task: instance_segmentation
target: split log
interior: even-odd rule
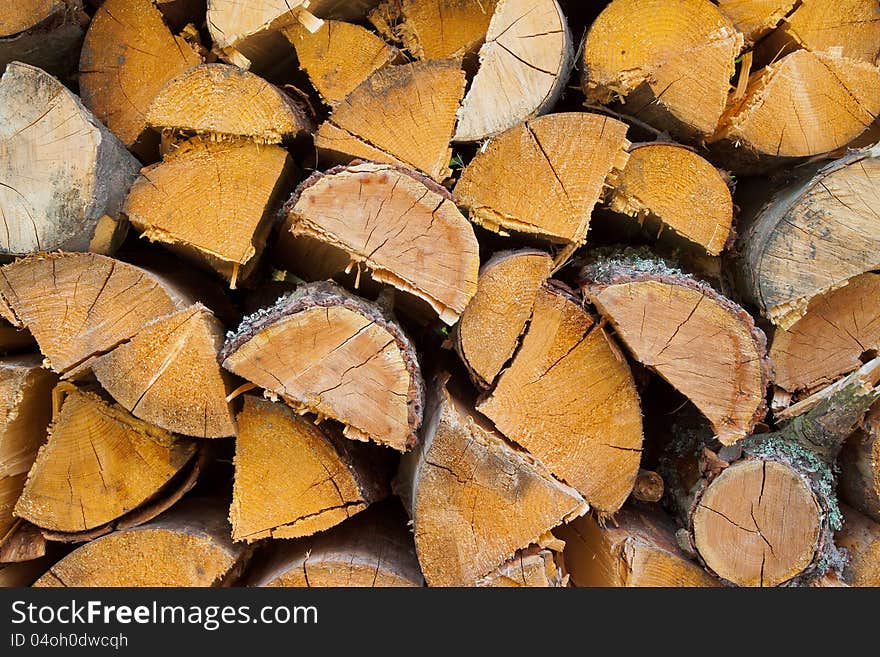
[[[581,270],[584,294],[611,323],[619,337],[638,361],[657,373],[693,402],[710,422],[718,440],[727,446],[751,434],[755,426],[766,414],[765,394],[769,383],[770,366],[766,354],[766,338],[746,311],[705,284],[668,267],[662,260],[643,260],[636,254],[624,252],[621,256],[601,257]]]
[[[227,398],[234,386],[230,376],[219,366],[217,358],[224,341],[224,329],[214,315],[200,303],[158,319],[140,329],[133,337],[91,363],[92,372],[105,390],[121,405],[136,417],[171,432],[203,438],[218,438],[235,434],[235,425]]]
[[[593,208],[603,193],[604,187],[612,182],[627,163],[629,143],[626,139],[627,126],[619,121],[595,114],[583,113],[559,113],[531,120],[496,137],[464,169],[454,192],[457,204],[468,210],[471,220],[486,228],[506,235],[508,231],[536,235],[553,243],[580,246],[585,241]]]
[[[455,142],[478,142],[503,132],[522,122],[547,112],[558,100],[568,79],[573,63],[572,41],[565,16],[556,0],[498,0],[482,46],[479,51],[479,68],[457,113],[457,124],[454,138]]]
[[[731,233],[733,217],[733,199],[726,178],[707,161],[688,148],[670,143],[655,142],[635,145],[631,149],[626,166],[617,178],[609,195],[608,204],[613,211],[636,217],[641,224],[647,219],[659,220],[661,228],[668,228],[687,240],[703,248],[709,255],[719,255],[726,245]]]
[[[60,76],[65,76],[76,68],[78,50],[82,42],[88,17],[83,10],[81,0],[30,0],[26,2],[8,2],[0,11],[0,73],[13,61],[23,62]]]
[[[857,511],[845,505],[841,505],[841,511],[844,517],[842,530],[837,534],[836,539],[838,545],[846,550],[849,556],[849,561],[844,571],[844,581],[851,586],[864,587],[880,587],[880,525]]]
[[[509,588],[519,587],[540,588],[551,588],[567,586],[569,577],[565,572],[564,566],[556,560],[561,561],[561,557],[551,550],[531,545],[528,549],[519,550],[513,558],[488,575],[476,581],[476,586],[480,587]]]
[[[307,538],[290,541],[275,541],[269,549],[269,553],[252,572],[248,582],[250,586],[285,587],[420,587],[424,584],[410,534],[405,527],[406,521],[399,507],[385,503],[360,514],[329,531]]]
[[[0,256],[24,255],[35,251],[60,249],[109,253],[114,251],[125,235],[127,225],[121,211],[125,196],[140,166],[120,142],[57,80],[38,68],[15,62],[8,66],[0,81],[0,148],[5,156],[0,161],[0,209],[3,215],[5,232],[0,239]]]
[[[774,365],[775,384],[791,393],[802,392],[810,393],[857,369],[880,350],[880,274],[866,273],[852,279],[843,287],[813,298],[807,307],[805,315],[793,323],[789,329],[778,328],[774,335],[770,356]]]
[[[468,304],[455,329],[455,347],[475,383],[482,388],[490,388],[501,370],[512,358],[532,313],[534,304],[540,289],[550,276],[552,265],[551,257],[543,251],[528,250],[499,252],[481,267],[476,293]]]
[[[142,170],[125,203],[125,211],[134,227],[148,240],[165,244],[171,250],[209,266],[230,281],[230,287],[234,289],[238,281],[246,279],[256,267],[278,209],[291,188],[295,167],[286,150],[278,146],[262,145],[248,141],[216,142],[196,137],[166,155],[162,162]]]
[[[341,102],[357,87],[375,72],[389,65],[403,63],[401,53],[364,27],[339,21],[325,21],[323,26],[314,33],[297,23],[281,30],[294,47],[300,67],[305,73],[326,104],[334,106]]]
[[[417,431],[422,422],[423,383],[414,347],[399,325],[379,306],[350,294],[332,283],[306,284],[282,297],[272,306],[246,318],[220,352],[220,361],[226,369],[278,395],[296,410],[334,419],[345,425],[344,436],[363,441],[371,440],[404,452],[415,444]]]
[[[92,19],[81,53],[79,83],[83,103],[128,147],[137,152],[149,152],[151,139],[146,134],[146,113],[154,98],[166,83],[184,70],[201,63],[201,57],[186,40],[173,34],[164,22],[161,14],[151,0],[105,0]]]
[[[797,0],[718,0],[718,5],[721,12],[730,18],[737,30],[742,32],[747,43],[754,43],[776,28],[798,3]]]
[[[15,508],[15,514],[43,529],[46,536],[54,540],[79,541],[145,522],[164,510],[193,486],[199,465],[197,444],[136,419],[120,407],[109,403],[97,394],[74,388],[71,384],[63,384],[56,394],[63,396],[58,413],[49,429],[49,441],[40,448]]]
[[[348,167],[338,167],[323,173],[317,172],[305,181],[285,206],[287,218],[282,231],[296,237],[309,237],[328,243],[347,253],[352,264],[370,269],[373,280],[391,285],[428,302],[444,322],[450,325],[455,323],[476,291],[479,263],[478,244],[471,225],[458,210],[446,190],[412,171],[387,165],[368,163],[355,163]]]
[[[720,586],[718,582],[684,554],[676,542],[674,522],[661,511],[624,507],[608,524],[600,523],[591,515],[579,518],[557,529],[554,533],[565,541],[564,558],[573,584],[578,587],[711,587]]]
[[[627,362],[601,324],[567,291],[551,283],[538,294],[528,329],[510,366],[503,371],[495,388],[477,407],[507,437],[542,461],[554,475],[580,492],[590,505],[603,515],[611,515],[618,510],[631,492],[638,472],[642,445],[642,425],[639,397]]]
[[[469,404],[448,388],[448,377],[442,377],[435,382],[427,412],[423,441],[417,450],[404,457],[395,484],[412,517],[416,549],[424,576],[430,586],[472,586],[513,557],[516,550],[544,542],[550,529],[588,511],[588,505],[576,490],[557,480],[541,462],[512,445],[473,410]]]
[[[619,98],[625,101],[623,109],[627,114],[667,131],[684,141],[699,141],[713,134],[727,104],[730,81],[735,71],[735,61],[743,46],[743,39],[730,20],[710,0],[614,0],[599,16],[589,29],[583,51],[583,87],[588,103],[608,104]]]
[[[13,561],[19,555],[30,560],[43,554],[45,545],[35,536],[33,549],[10,549],[23,523],[12,515],[15,504],[21,494],[29,471],[36,457],[37,451],[45,439],[45,433],[51,419],[51,391],[57,380],[57,376],[41,367],[41,357],[33,355],[0,359],[0,562]]]
[[[51,567],[33,586],[40,587],[201,587],[230,585],[238,579],[252,551],[243,544],[233,544],[229,536],[230,531],[223,506],[216,501],[196,498],[184,501],[162,516],[144,525],[116,532],[85,544],[72,552]]]
[[[236,439],[235,478],[230,516],[233,540],[250,542],[267,537],[279,539],[308,536],[336,525],[390,494],[388,483],[392,465],[384,458],[388,453],[343,439],[339,431],[326,425],[317,426],[308,418],[300,417],[284,405],[247,395],[242,412],[237,417],[239,429]]]
[[[215,63],[200,65],[185,71],[167,82],[157,94],[147,109],[145,118],[147,125],[161,131],[168,131],[238,137],[265,144],[275,144],[315,130],[308,110],[303,103],[296,101],[278,88],[253,74],[233,66]]]
[[[840,495],[845,501],[876,522],[880,523],[880,405],[875,405],[868,414],[861,428],[849,438],[842,451],[840,461]]]
[[[765,203],[761,195],[756,195],[753,207],[745,207],[741,218],[746,229],[741,231],[739,270],[740,292],[777,326],[788,328],[805,313],[812,298],[844,285],[851,278],[880,267],[880,217],[875,209],[880,200],[877,189],[880,184],[880,146],[848,155],[818,170],[814,167],[808,168]]]
[[[327,121],[321,125],[315,137],[315,144],[320,156],[329,162],[344,164],[354,159],[369,159],[396,165],[401,164],[421,171],[438,182],[450,175],[449,163],[451,158],[450,141],[455,123],[455,116],[464,92],[465,73],[453,62],[428,61],[383,68],[374,73],[337,104]]]

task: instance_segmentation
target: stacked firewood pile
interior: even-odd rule
[[[590,3],[543,0],[28,0],[0,6],[0,351],[0,584],[49,586],[170,585],[197,586],[745,586],[880,585],[880,147],[880,5],[874,0],[618,0]]]

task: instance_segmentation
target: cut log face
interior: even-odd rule
[[[421,424],[424,393],[423,384],[415,350],[401,328],[376,305],[356,297],[329,283],[306,284],[279,299],[274,306],[246,318],[221,351],[220,360],[226,369],[278,395],[295,408],[335,419],[344,424],[345,437],[364,441],[369,439],[403,452],[416,443],[416,432]]]
[[[708,0],[614,0],[598,17],[588,32],[583,53],[584,78],[583,86],[588,102],[608,103],[617,98],[626,98],[626,113],[659,126],[686,140],[699,139],[713,134],[726,107],[730,83],[735,71],[735,61],[743,45],[743,39],[730,20],[721,13],[718,7]],[[699,71],[694,71],[694,61],[699,61]]]
[[[573,584],[578,587],[717,587],[720,583],[687,557],[677,545],[674,522],[660,511],[626,507],[616,514],[613,522],[603,526],[590,514],[557,529],[553,532],[565,541],[565,562]]]
[[[843,530],[838,533],[835,539],[839,546],[847,550],[850,560],[845,571],[845,582],[851,586],[864,587],[880,587],[880,525],[851,508],[843,505],[841,508],[844,518]]]
[[[198,449],[194,442],[173,437],[170,433],[139,421],[119,407],[108,403],[96,394],[73,389],[65,397],[59,413],[49,430],[49,440],[39,451],[15,510],[16,515],[54,534],[86,532],[109,524],[156,497],[166,485],[192,461]]]
[[[263,587],[419,587],[424,585],[410,533],[405,528],[406,520],[400,508],[386,504],[378,505],[330,530],[311,537],[287,542],[276,541],[261,565],[249,578],[249,585]]]
[[[743,34],[747,42],[754,43],[778,26],[791,11],[798,0],[718,0],[719,10],[732,21],[737,30]]]
[[[590,505],[604,515],[616,513],[631,492],[639,467],[642,443],[642,425],[639,399],[628,364],[604,329],[567,293],[557,288],[545,288],[538,295],[527,332],[511,365],[503,371],[493,392],[476,407],[490,419],[503,434],[538,458],[559,478],[578,490]]]
[[[429,303],[446,324],[454,324],[476,291],[479,262],[478,244],[472,227],[456,207],[445,190],[411,171],[374,163],[360,163],[315,174],[306,180],[285,207],[288,217],[284,229],[294,236],[312,237],[336,246],[350,255],[352,261],[369,269],[374,280],[392,285]]]
[[[0,233],[0,255],[26,255],[35,251],[60,249],[108,253],[114,250],[125,235],[126,223],[121,214],[124,198],[136,175],[139,165],[112,133],[99,123],[74,95],[57,80],[38,68],[16,62],[9,65],[0,82],[0,148],[5,156],[0,161],[0,208],[4,216],[5,233]],[[64,161],[64,166],[34,166],[34,162],[51,162]]]
[[[166,156],[162,163],[144,169],[132,188],[125,205],[125,211],[133,225],[146,239],[166,244],[172,249],[197,258],[227,278],[234,289],[238,278],[246,278],[253,270],[263,249],[274,215],[291,186],[294,165],[284,148],[245,141],[217,142],[194,138]]]
[[[116,532],[85,544],[72,552],[51,567],[33,586],[42,587],[157,587],[161,586],[202,587],[223,585],[235,580],[251,552],[242,544],[233,544],[229,536],[229,526],[225,518],[225,509],[219,504],[198,499],[192,499],[181,503],[161,517],[139,527]]]
[[[695,547],[708,568],[722,578],[739,586],[776,586],[790,580],[805,570],[813,561],[819,546],[821,515],[820,506],[809,486],[794,470],[778,462],[747,458],[725,469],[708,487],[700,499],[693,515],[693,528]]]
[[[880,350],[880,274],[866,273],[851,280],[846,286],[812,299],[805,315],[788,329],[779,329],[775,332],[770,355],[774,365],[775,384],[790,392],[812,392],[861,367],[864,355]]]
[[[876,147],[848,155],[816,173],[796,181],[748,218],[748,229],[742,233],[740,268],[741,290],[773,324],[788,328],[805,313],[812,298],[844,285],[851,278],[880,267],[880,218],[875,209],[880,203],[880,148]]]
[[[842,451],[840,461],[841,474],[839,484],[841,497],[876,522],[880,523],[880,404],[875,404],[865,419],[863,427],[850,437]]]
[[[587,283],[583,293],[613,325],[617,334],[639,362],[651,368],[692,401],[710,422],[718,440],[727,446],[750,435],[756,423],[762,420],[766,412],[765,394],[769,381],[769,364],[766,354],[766,338],[744,310],[706,285],[672,270],[640,271],[637,264],[629,265],[612,261],[605,265],[597,264],[586,268],[582,274]]]
[[[496,0],[386,0],[369,14],[369,20],[386,39],[398,43],[417,59],[424,60],[458,57],[474,52],[483,44],[496,6]]]
[[[314,130],[312,121],[305,108],[276,87],[257,76],[233,66],[221,64],[204,64],[187,70],[171,80],[159,91],[146,112],[146,123],[155,129],[193,132],[203,134],[243,137],[256,142],[274,144]]]
[[[797,50],[764,68],[750,80],[745,95],[738,106],[727,114],[713,137],[713,141],[726,140],[747,152],[758,156],[803,157],[826,153],[842,147],[857,137],[880,115],[880,67],[833,53],[815,53],[804,50]]]
[[[88,17],[83,11],[81,0],[35,0],[27,2],[9,2],[0,11],[0,74],[13,60],[38,67],[55,75],[65,75],[75,68],[77,51],[82,41]]]
[[[517,550],[537,542],[551,528],[586,512],[589,507],[577,491],[555,479],[543,464],[515,447],[447,389],[445,379],[437,381],[428,412],[423,442],[418,450],[405,457],[397,482],[410,508],[418,557],[426,580],[430,586],[472,586],[512,557]]]
[[[730,235],[733,218],[733,201],[730,189],[722,174],[707,161],[685,146],[659,143],[636,144],[631,150],[628,162],[616,180],[608,202],[611,210],[639,218],[654,217],[677,234],[702,247],[711,255],[719,255],[724,248]]]
[[[64,8],[66,4],[61,0],[32,0],[31,2],[18,6],[5,6],[0,14],[0,37],[8,37],[27,30]]]
[[[81,54],[79,82],[83,103],[129,148],[135,147],[146,127],[146,113],[154,98],[167,82],[186,69],[201,63],[201,58],[183,38],[174,36],[163,21],[161,14],[150,0],[105,0],[93,18],[86,36]]]
[[[547,253],[533,250],[496,253],[481,269],[476,292],[461,317],[455,333],[456,349],[478,386],[487,388],[493,383],[504,365],[511,359],[528,322],[539,290],[550,276],[553,262]]]
[[[384,68],[377,71],[358,86],[343,100],[338,103],[327,121],[319,129],[314,141],[319,154],[328,159],[343,163],[366,156],[365,149],[385,153],[380,161],[395,164],[399,161],[426,174],[435,180],[442,181],[450,174],[449,164],[451,156],[450,142],[455,122],[455,114],[464,93],[465,74],[454,62],[429,61]]]
[[[605,186],[627,164],[629,143],[626,139],[627,125],[613,119],[590,113],[559,113],[531,120],[496,137],[464,169],[454,192],[457,204],[468,210],[472,222],[505,235],[509,231],[536,235],[555,243],[580,245],[585,241],[592,211]]]
[[[251,542],[264,538],[298,538],[329,529],[391,493],[381,475],[390,473],[390,464],[384,464],[379,452],[366,451],[372,448],[344,440],[331,427],[317,427],[312,420],[298,415],[285,405],[247,395],[242,412],[238,416],[239,431],[236,438],[235,479],[230,517],[233,539]]]
[[[306,74],[327,105],[334,106],[345,99],[350,93],[376,71],[401,60],[401,53],[387,44],[380,38],[362,26],[338,21],[325,21],[323,26],[314,33],[297,23],[281,30],[295,49],[300,67]]]
[[[479,68],[459,109],[454,142],[478,142],[498,134],[547,111],[558,99],[568,78],[573,61],[571,37],[565,17],[556,0],[498,0],[482,46],[479,52]]]
[[[476,585],[482,587],[505,588],[523,587],[534,588],[551,588],[567,586],[568,578],[563,569],[557,562],[555,553],[551,550],[541,548],[537,546],[532,546],[519,551],[513,558],[488,575],[478,580]]]
[[[93,373],[107,392],[134,416],[171,432],[203,438],[216,438],[234,435],[235,426],[227,396],[234,386],[228,374],[220,368],[216,358],[224,340],[223,326],[206,307],[199,304],[156,320],[142,329],[132,338],[91,363]]]

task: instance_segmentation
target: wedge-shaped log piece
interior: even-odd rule
[[[798,0],[717,0],[720,11],[731,20],[736,28],[743,34],[747,42],[753,43],[778,26],[791,11]]]
[[[690,149],[676,144],[656,142],[636,145],[631,149],[626,166],[615,181],[608,203],[612,210],[635,217],[642,221],[649,217],[659,220],[663,226],[704,249],[709,255],[719,255],[724,248],[730,235],[733,218],[733,201],[730,189],[723,175],[707,161]]]
[[[567,585],[569,578],[560,562],[562,557],[555,552],[535,545],[518,551],[513,558],[506,562],[488,575],[476,581],[476,586],[498,588],[516,588],[520,587],[535,588],[548,588],[563,587]]]
[[[147,125],[160,130],[170,130],[243,137],[256,142],[274,144],[314,130],[312,120],[304,106],[287,95],[280,89],[253,74],[233,66],[217,63],[202,65],[189,69],[167,82],[152,101],[146,113]]]
[[[401,60],[401,53],[363,26],[339,21],[325,21],[323,26],[314,33],[296,23],[281,30],[295,49],[300,68],[305,71],[316,90],[328,105],[334,106],[346,98],[348,94],[376,71]]]
[[[29,328],[54,371],[63,373],[83,364],[94,356],[108,351],[131,337],[149,322],[190,305],[185,298],[165,280],[133,265],[95,254],[54,253],[34,255],[0,268],[0,293],[20,326]]]
[[[479,266],[478,244],[471,225],[458,210],[445,189],[408,170],[372,163],[356,163],[351,166],[332,169],[325,174],[317,173],[305,181],[294,196],[285,206],[287,221],[284,228],[295,237],[314,238],[337,247],[349,254],[352,261],[369,269],[375,281],[389,284],[422,299],[431,305],[445,323],[453,325],[475,293]]]
[[[221,351],[220,360],[226,369],[280,396],[298,411],[308,411],[343,422],[345,437],[363,441],[372,440],[403,452],[413,446],[422,418],[424,387],[414,347],[399,325],[378,306],[348,293],[332,283],[312,283],[282,297],[272,306],[246,318]]]
[[[598,260],[582,270],[585,295],[611,323],[619,337],[637,360],[656,372],[692,401],[709,421],[718,439],[724,444],[731,444],[751,434],[755,424],[763,419],[766,412],[765,394],[769,381],[769,364],[766,354],[766,339],[747,312],[703,283],[664,266],[663,262],[624,257]]]
[[[278,146],[262,145],[248,141],[222,142],[209,141],[196,137],[165,156],[163,162],[142,170],[141,176],[133,186],[124,207],[132,224],[146,239],[168,245],[171,249],[203,262],[228,279],[234,289],[238,280],[246,278],[257,264],[276,212],[291,187],[294,166],[286,150]]]
[[[0,232],[0,255],[22,255],[37,251],[59,249],[110,253],[121,243],[127,225],[121,212],[125,196],[136,176],[139,165],[120,142],[82,104],[77,97],[57,80],[38,68],[15,62],[8,66],[0,82],[0,177],[0,210],[3,214],[5,231]]]
[[[840,461],[840,476],[839,489],[841,498],[876,522],[880,524],[880,404],[875,404],[866,417],[862,427],[849,438],[842,451]]]
[[[587,511],[588,505],[577,491],[555,479],[543,464],[511,444],[447,387],[447,377],[436,380],[427,412],[424,439],[418,450],[404,457],[396,483],[412,517],[416,548],[425,579],[431,586],[472,586],[514,556],[517,550],[539,542],[550,529]]]
[[[555,286],[542,289],[538,295],[527,332],[511,365],[503,371],[494,391],[476,407],[494,422],[499,431],[538,458],[559,478],[578,490],[590,505],[604,515],[611,515],[619,509],[632,490],[639,467],[642,443],[642,427],[640,402],[628,364],[603,327],[564,289]]]
[[[503,367],[512,357],[532,312],[536,297],[551,273],[552,261],[547,253],[535,249],[496,253],[481,269],[476,293],[462,315],[455,332],[455,346],[475,382],[481,387],[489,388]]]
[[[47,557],[23,562],[8,563],[0,564],[0,588],[23,587],[28,587],[32,585],[37,578],[41,576],[52,563],[53,559]]]
[[[0,73],[13,61],[23,62],[38,67],[55,75],[66,75],[76,68],[78,49],[81,45],[88,18],[83,9],[81,0],[30,0],[26,2],[7,2],[0,11]]]
[[[677,545],[675,535],[675,523],[660,510],[627,507],[621,510],[608,525],[601,524],[590,514],[557,529],[553,533],[565,541],[565,563],[573,584],[578,587],[711,587],[720,586],[720,582],[687,557]]]
[[[201,63],[201,58],[183,38],[174,36],[163,21],[161,13],[150,0],[105,0],[92,19],[81,53],[79,83],[83,102],[128,148],[146,147],[146,142],[139,143],[146,126],[146,112],[157,94],[168,81],[186,69]]]
[[[217,357],[225,339],[223,327],[210,311],[199,303],[184,310],[165,316],[147,325],[128,341],[91,363],[93,373],[106,391],[119,403],[136,417],[171,432],[203,438],[225,437],[235,434],[235,426],[227,398],[233,387],[230,376],[218,365]]]
[[[216,500],[190,499],[179,504],[172,510],[147,524],[117,532],[85,544],[69,554],[53,566],[34,584],[38,587],[201,587],[227,585],[234,582],[247,562],[251,551],[243,544],[233,544],[229,537],[230,529],[225,517],[225,508]]]
[[[406,527],[406,517],[398,503],[384,502],[372,506],[366,511],[325,532],[291,541],[274,541],[261,560],[250,570],[247,585],[260,587],[423,587],[424,583],[413,544],[412,535]]]
[[[468,210],[471,220],[484,227],[505,234],[510,231],[537,235],[554,243],[581,245],[585,241],[593,207],[602,195],[604,187],[627,164],[629,143],[626,139],[627,126],[619,121],[595,114],[583,113],[559,113],[531,120],[492,139],[464,170],[454,192],[456,203]]]
[[[338,103],[329,118],[318,130],[314,141],[320,155],[329,161],[346,163],[356,158],[371,158],[393,164],[401,163],[423,172],[435,180],[442,181],[450,174],[449,164],[451,156],[450,142],[455,122],[455,114],[464,93],[465,73],[450,61],[429,61],[384,68],[377,71],[358,86],[343,100]],[[383,158],[372,157],[369,152],[382,152]]]
[[[849,155],[817,171],[815,167],[810,168],[763,205],[759,196],[754,207],[745,209],[741,220],[745,228],[741,231],[739,268],[740,292],[756,305],[763,315],[781,327],[788,328],[804,314],[813,298],[843,285],[851,278],[880,267],[880,216],[876,209],[880,203],[880,147],[875,146]]]
[[[608,103],[624,97],[626,112],[686,140],[698,140],[713,134],[727,104],[730,82],[735,70],[735,61],[743,45],[743,37],[710,0],[614,0],[590,27],[583,50],[583,88],[589,102]]]
[[[457,113],[458,120],[454,138],[455,142],[478,142],[498,134],[549,110],[559,98],[568,79],[573,62],[572,40],[564,14],[556,0],[498,0],[482,46],[479,51],[479,68]]]
[[[844,517],[843,529],[838,533],[835,539],[839,546],[847,550],[850,558],[844,573],[844,579],[849,586],[868,587],[880,587],[880,524],[861,514],[853,508],[842,505],[841,510]]]
[[[390,453],[375,448],[343,439],[337,430],[327,425],[319,427],[311,419],[298,415],[285,405],[247,395],[238,420],[239,430],[236,437],[235,480],[230,516],[234,540],[254,541],[263,538],[297,538],[323,531],[364,510],[372,503],[388,496],[391,464],[385,457]]]
[[[172,489],[176,479],[185,479],[187,466],[193,467],[197,450],[196,444],[136,419],[119,406],[111,405],[94,393],[73,389],[58,392],[65,395],[58,414],[49,430],[49,440],[39,451],[15,510],[16,515],[29,521],[54,535],[73,534],[69,540],[80,540],[75,534],[100,529],[107,534],[110,525],[132,511]],[[138,522],[145,522],[150,517],[139,517]]]

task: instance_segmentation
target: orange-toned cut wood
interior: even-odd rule
[[[84,12],[81,0],[29,0],[25,2],[6,2],[0,9],[0,74],[10,62],[16,61],[32,65],[57,76],[67,76],[75,69],[78,53],[88,21],[88,15]]]
[[[842,450],[839,463],[840,468],[839,493],[842,499],[876,522],[880,523],[880,404],[875,404],[864,420],[862,427],[849,438]]]
[[[841,510],[844,516],[843,529],[836,535],[835,540],[839,546],[847,550],[850,558],[844,573],[844,579],[849,586],[866,587],[880,587],[880,524],[867,517],[850,507],[842,505]]]
[[[744,35],[746,41],[754,43],[779,25],[782,20],[788,15],[797,3],[797,0],[717,0],[720,11],[731,20],[736,28]]]
[[[545,549],[538,546],[532,546],[517,552],[514,557],[500,566],[493,572],[477,581],[476,585],[480,587],[505,588],[553,588],[567,586],[569,578],[561,562],[561,556],[549,549]]]

